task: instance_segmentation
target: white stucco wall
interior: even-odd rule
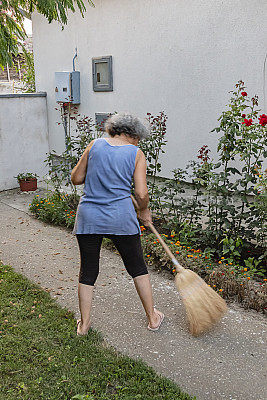
[[[9,94],[0,96],[0,191],[15,188],[19,186],[18,181],[13,177],[22,172],[28,172],[37,173],[41,179],[47,170],[44,164],[44,160],[48,151],[48,130],[47,121],[46,98],[45,94]]]
[[[167,177],[173,168],[186,166],[187,161],[195,157],[198,150],[203,144],[207,144],[216,153],[217,134],[209,133],[217,124],[217,119],[230,98],[228,93],[239,79],[244,80],[249,94],[258,94],[260,98],[260,107],[264,110],[264,90],[263,67],[267,46],[267,2],[262,0],[169,0],[123,0],[95,0],[95,8],[88,7],[84,20],[79,13],[70,14],[68,26],[62,31],[57,23],[48,24],[44,18],[37,14],[33,14],[33,43],[35,58],[37,89],[47,91],[50,147],[60,153],[64,147],[64,133],[62,127],[56,124],[59,119],[59,113],[55,110],[54,71],[71,71],[74,52],[78,47],[78,57],[75,68],[81,72],[81,103],[79,113],[94,117],[95,112],[131,111],[143,117],[148,111],[155,114],[163,110],[168,114],[168,148],[163,163],[162,175]],[[95,93],[92,88],[92,57],[113,55],[113,74],[114,92]]]

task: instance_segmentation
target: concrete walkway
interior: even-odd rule
[[[167,315],[160,331],[152,333],[146,329],[146,319],[132,281],[125,271],[120,257],[114,253],[103,248],[101,252],[101,270],[96,286],[92,313],[93,327],[101,331],[106,341],[122,352],[134,358],[141,358],[158,372],[174,380],[188,393],[196,396],[198,400],[263,400],[267,399],[265,348],[265,320],[262,315],[252,311],[246,311],[236,305],[231,306],[229,312],[218,327],[211,333],[199,338],[193,338],[187,332],[182,305],[171,278],[167,274],[150,271],[156,305]],[[23,274],[46,290],[56,299],[59,304],[72,310],[79,316],[77,292],[77,284],[79,269],[79,253],[75,237],[68,230],[42,223],[28,214],[28,205],[35,193],[22,194],[16,189],[0,193],[0,258],[3,263],[13,266],[16,271]]]

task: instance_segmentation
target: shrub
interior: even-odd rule
[[[254,96],[250,100],[245,90],[244,82],[239,81],[232,92],[228,110],[224,111],[219,119],[220,125],[213,130],[221,134],[217,148],[218,162],[214,162],[211,158],[210,151],[205,144],[198,152],[197,160],[190,161],[185,169],[180,168],[173,170],[173,177],[153,185],[153,193],[150,187],[150,197],[152,206],[163,225],[169,231],[176,230],[180,240],[190,243],[195,243],[199,246],[208,247],[215,250],[218,256],[225,255],[226,244],[232,242],[229,248],[229,262],[246,259],[248,248],[255,248],[251,243],[255,243],[261,256],[262,266],[264,261],[263,251],[266,241],[266,172],[262,172],[263,162],[267,155],[266,144],[266,131],[267,117],[258,110],[258,97]],[[186,187],[185,182],[191,182],[191,187],[194,191],[193,195],[185,197]],[[154,152],[154,159],[159,150],[151,148]]]
[[[65,193],[51,192],[48,196],[44,197],[37,195],[34,198],[32,202],[29,206],[30,211],[39,219],[45,222],[52,223],[56,225],[65,226],[69,228],[73,228],[75,220],[76,212],[77,205],[80,198],[74,195],[69,195]]]

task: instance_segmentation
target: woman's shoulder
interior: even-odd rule
[[[103,144],[105,142],[104,138],[99,137],[101,138],[96,138],[91,141],[89,145],[92,144],[92,147],[95,147],[99,145],[99,144]]]
[[[105,139],[101,137],[98,137],[94,139],[93,140],[94,143],[103,141]]]
[[[136,146],[136,156],[139,158],[143,158],[141,157],[145,158],[145,154],[144,153],[140,147]]]
[[[141,164],[146,165],[146,159],[145,155],[142,150],[138,147],[137,148],[135,160],[135,165],[143,165]]]

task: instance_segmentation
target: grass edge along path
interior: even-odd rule
[[[176,384],[167,378],[157,375],[155,371],[143,362],[119,354],[114,348],[106,345],[100,333],[92,329],[86,337],[76,337],[76,322],[73,312],[60,307],[48,293],[22,275],[14,271],[12,267],[0,264],[0,301],[1,307],[0,350],[1,376],[0,399],[11,400],[15,399],[48,400],[69,400],[73,399],[88,400],[131,400],[139,399],[144,400],[191,400],[195,399],[180,390]]]

